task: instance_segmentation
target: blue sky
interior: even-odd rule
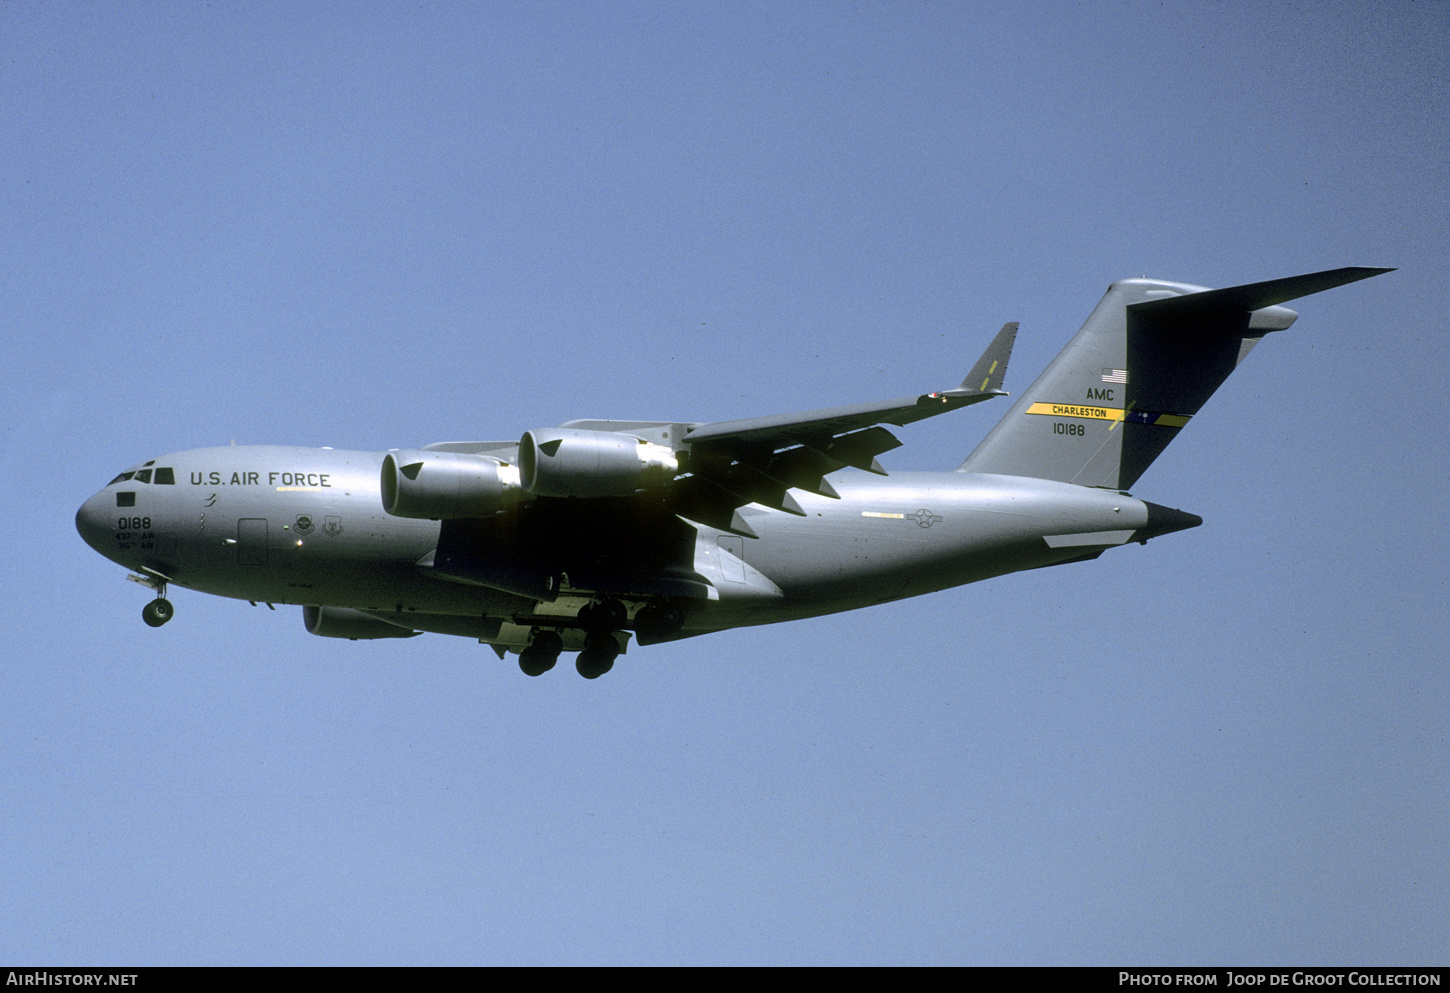
[[[395,4],[9,4],[0,11],[0,221],[6,540],[0,801],[0,960],[56,964],[287,963],[1444,963],[1450,890],[1446,526],[1447,225],[1450,4],[645,3]],[[351,644],[307,635],[299,614],[177,591],[177,619],[158,631],[139,621],[146,594],[79,540],[76,507],[120,469],[166,452],[231,442],[383,449],[450,439],[507,439],[575,417],[726,419],[872,400],[955,384],[1002,321],[1023,322],[1005,388],[1020,392],[1066,342],[1114,278],[1144,275],[1219,287],[1345,265],[1399,266],[1398,272],[1299,301],[1296,327],[1265,342],[1135,488],[1136,496],[1203,515],[1204,527],[1058,569],[1031,572],[866,611],[633,651],[594,683],[561,668],[535,681],[464,638]],[[905,429],[887,469],[954,467],[1006,409],[990,403]]]

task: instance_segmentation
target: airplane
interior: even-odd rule
[[[1221,289],[1143,278],[1115,281],[1075,336],[962,463],[951,471],[885,471],[877,457],[902,444],[889,429],[999,397],[1018,324],[1006,323],[958,387],[888,401],[725,422],[582,420],[525,432],[519,441],[446,442],[380,452],[231,445],[164,455],[123,471],[80,507],[75,522],[82,539],[156,594],[143,610],[144,623],[159,628],[175,613],[165,594],[173,585],[254,603],[301,605],[307,632],[345,639],[405,638],[431,632],[475,638],[537,677],[571,651],[581,676],[597,679],[635,642],[642,647],[746,625],[770,624],[866,607],[1020,571],[1095,559],[1109,549],[1196,527],[1202,518],[1129,495],[1140,477],[1265,334],[1287,329],[1299,315],[1280,304],[1392,270],[1349,267]]]

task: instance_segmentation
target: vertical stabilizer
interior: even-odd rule
[[[1392,270],[1362,267],[1345,268],[1217,290],[1144,278],[1115,281],[1077,334],[958,469],[964,471],[1026,476],[1115,489],[1129,489],[1266,333],[1289,328],[1298,314],[1277,304]]]

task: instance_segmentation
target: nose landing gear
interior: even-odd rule
[[[166,624],[175,614],[174,606],[166,599],[167,585],[166,579],[158,574],[147,573],[139,575],[135,574],[127,575],[127,579],[153,590],[157,594],[156,598],[143,608],[142,617],[145,624],[154,628]]]

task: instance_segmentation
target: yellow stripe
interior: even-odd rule
[[[1031,405],[1026,412],[1030,414],[1036,414],[1097,420],[1122,421],[1126,412],[1122,409],[1037,402]]]
[[[1124,409],[1038,402],[1031,405],[1025,413],[1111,422],[1109,430],[1127,418],[1128,411]],[[1169,427],[1180,428],[1188,423],[1190,416],[1164,413],[1136,416],[1135,422]]]
[[[863,511],[862,514],[863,517],[892,519],[904,519],[904,515],[899,513],[891,513]]]

